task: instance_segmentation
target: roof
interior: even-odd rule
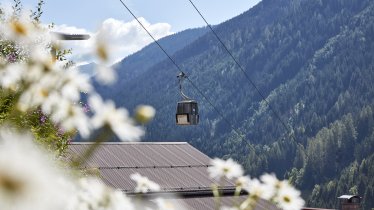
[[[121,143],[105,143],[98,146],[98,148],[88,161],[82,165],[82,169],[87,169],[94,168],[99,170],[103,181],[110,186],[127,192],[132,193],[136,186],[134,181],[129,178],[131,174],[138,173],[159,184],[162,192],[172,192],[204,190],[210,190],[212,184],[217,180],[212,180],[207,174],[207,170],[211,159],[186,142],[165,142],[161,143],[135,142],[129,142]],[[80,155],[93,143],[72,143],[69,147],[70,155]],[[222,188],[231,189],[235,186],[233,182],[226,179],[221,183]]]
[[[173,195],[171,199],[179,205],[183,206],[187,209],[215,209],[215,202],[211,188],[212,184],[219,182],[210,178],[207,172],[207,168],[210,167],[210,158],[186,142],[114,142],[100,144],[94,154],[80,167],[83,169],[98,169],[103,182],[108,185],[121,190],[130,195],[135,193],[136,182],[130,179],[130,175],[134,173],[138,173],[159,184],[162,191],[155,193],[150,193],[144,196],[164,196]],[[224,178],[220,184],[223,195],[221,199],[223,205],[232,206],[235,187],[234,182]],[[68,159],[84,154],[84,151],[92,145],[92,143],[73,143],[69,146]],[[279,210],[275,206],[262,199],[254,210]],[[241,195],[238,201],[243,201],[248,197],[245,195]]]

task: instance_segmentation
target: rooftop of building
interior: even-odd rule
[[[104,183],[110,186],[123,191],[130,195],[135,193],[136,183],[129,178],[131,174],[138,173],[159,184],[161,188],[160,192],[150,194],[149,196],[156,194],[159,196],[177,195],[172,198],[174,202],[180,203],[187,209],[215,209],[215,203],[211,188],[213,183],[220,183],[221,188],[223,194],[221,198],[222,204],[229,206],[233,204],[233,196],[235,188],[235,183],[229,179],[215,180],[209,177],[207,170],[210,165],[210,158],[186,142],[109,142],[99,145],[94,153],[85,163],[81,165],[81,169],[93,169],[98,170],[101,178]],[[86,149],[92,145],[92,143],[74,143],[69,146],[68,159],[82,155]],[[279,210],[276,207],[267,201],[261,200],[255,210]],[[246,195],[240,195],[239,200],[245,201]]]

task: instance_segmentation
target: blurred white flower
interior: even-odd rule
[[[24,54],[22,51],[28,52],[25,55],[33,57],[36,52],[38,55],[38,50],[34,48],[44,48],[44,52],[53,39],[49,33],[47,29],[40,24],[36,24],[30,17],[30,13],[24,12],[19,17],[9,16],[8,15],[4,16],[4,20],[0,24],[0,34],[4,39],[16,42],[16,48],[19,48],[17,53]],[[52,56],[48,53],[49,59]]]
[[[31,108],[35,108],[43,104],[48,98],[51,94],[52,88],[40,83],[36,83],[31,85],[30,86],[30,87],[22,93],[18,102],[18,108],[22,111],[26,111]]]
[[[6,39],[16,41],[20,43],[29,43],[35,41],[35,39],[40,32],[38,28],[33,23],[29,15],[25,13],[24,13],[19,17],[17,18],[13,17],[9,18],[9,20],[2,24],[1,24],[0,28],[2,33]]]
[[[101,62],[102,63],[106,63],[109,61],[110,57],[110,52],[111,46],[109,40],[108,42],[108,37],[107,37],[104,35],[106,34],[101,31],[99,31],[96,36],[95,39],[96,43],[95,44],[95,53]]]
[[[156,111],[155,110],[152,106],[146,105],[138,105],[135,111],[135,119],[139,122],[144,124],[150,122],[148,121],[152,120],[155,115]]]
[[[246,188],[249,184],[251,180],[250,177],[246,176],[242,176],[238,178],[235,183],[236,187],[241,189]]]
[[[25,71],[26,67],[26,65],[24,64],[13,63],[13,64],[6,65],[4,69],[0,69],[0,86],[7,89],[16,89],[16,88],[19,84]]]
[[[50,33],[44,33],[40,35],[44,36],[43,37],[43,42],[47,42],[45,43],[41,43],[39,42],[32,46],[31,47],[32,53],[31,51],[29,57],[32,64],[37,65],[41,65],[42,67],[43,72],[45,72],[53,68],[58,68],[59,66],[58,67],[54,61],[53,61],[50,49],[47,45],[50,45],[52,41],[49,36],[45,35]]]
[[[52,161],[52,156],[48,156],[46,152],[32,144],[32,138],[28,135],[14,134],[17,132],[8,128],[0,128],[0,209],[13,210],[22,210],[26,209],[33,210],[48,210],[52,209],[61,210],[66,210],[71,203],[74,190],[69,178],[64,176],[60,169],[57,168],[57,164]]]
[[[174,210],[179,209],[177,210],[181,210],[185,209],[179,204],[177,204],[171,199],[156,198],[154,202],[155,202],[157,206],[157,210]]]
[[[160,186],[156,183],[148,179],[148,178],[137,173],[130,175],[130,178],[135,181],[137,185],[135,189],[135,192],[139,192],[144,193],[152,191],[158,191],[160,190]]]
[[[289,185],[287,181],[281,181],[276,178],[275,174],[270,174],[266,173],[262,175],[261,174],[260,179],[263,183],[263,185],[266,191],[269,192],[273,192],[272,198],[275,195],[280,188],[287,185],[287,186]]]
[[[131,118],[129,118],[127,110],[123,108],[116,109],[114,103],[111,101],[104,103],[99,95],[94,95],[89,98],[88,102],[94,113],[92,120],[92,124],[94,128],[99,128],[108,125],[112,130],[119,138],[119,139],[123,141],[127,141],[138,140],[143,135],[144,131],[138,126],[133,125]]]
[[[97,80],[98,81],[102,84],[107,85],[113,84],[116,80],[116,74],[114,70],[110,67],[103,64],[97,64],[96,71],[97,74],[95,75]]]
[[[113,48],[110,44],[109,39],[104,32],[105,31],[101,29],[96,35],[95,38],[95,45],[94,54],[98,57],[99,63],[97,66],[96,71],[97,72],[96,77],[98,81],[105,85],[111,84],[115,82],[116,78],[116,74],[114,70],[110,66],[111,62],[110,53],[112,48]]]
[[[280,181],[276,178],[275,174],[271,173],[273,174],[264,173],[264,174],[260,176],[260,179],[263,183],[268,184],[273,186],[277,186]]]
[[[305,202],[304,201],[300,196],[300,192],[290,185],[283,185],[279,190],[274,200],[278,205],[281,208],[287,210],[300,210],[303,206]]]
[[[51,117],[52,121],[59,124],[64,130],[68,131],[72,131],[76,129],[78,130],[80,134],[83,138],[87,138],[91,132],[91,128],[89,119],[86,115],[82,107],[76,104],[72,104],[72,103],[66,100],[60,100],[58,104],[56,104],[56,108],[55,112],[52,113]]]
[[[260,198],[267,200],[270,200],[273,196],[276,193],[273,191],[269,191],[263,183],[262,183],[257,179],[251,179],[251,180],[248,185],[243,189],[245,190],[251,195],[249,196],[255,200],[256,200]]]
[[[74,210],[122,210],[126,209],[127,210],[131,210],[135,209],[129,198],[127,198],[125,194],[120,191],[111,189],[104,184],[99,180],[94,178],[81,178],[78,184],[78,188],[76,196],[75,206]]]
[[[63,96],[71,100],[72,101],[76,102],[80,99],[80,95],[82,92],[87,93],[91,91],[92,87],[90,83],[89,78],[87,75],[81,74],[75,69],[69,69],[65,71],[65,76],[64,81],[65,79],[63,86],[61,90]]]
[[[211,178],[219,178],[226,177],[230,179],[242,176],[243,175],[243,171],[242,166],[230,158],[227,160],[223,160],[218,158],[214,158],[211,162],[211,166],[208,169],[209,174]]]

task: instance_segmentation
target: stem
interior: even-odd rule
[[[82,156],[79,156],[74,159],[72,163],[72,166],[76,168],[78,168],[88,160],[93,154],[100,144],[107,141],[111,137],[113,133],[108,125],[105,125],[102,130],[96,137],[94,142],[85,152]]]
[[[222,194],[219,189],[219,186],[223,186],[223,177],[221,177],[219,181],[219,182],[218,186],[217,184],[213,184],[212,189],[215,200],[216,206],[215,204],[215,209],[218,210],[220,209],[221,203],[221,194]]]
[[[239,207],[239,201],[238,201],[241,190],[241,187],[239,186],[237,186],[235,190],[233,201],[234,206]]]
[[[251,210],[253,209],[252,199],[249,195],[248,198],[240,205],[240,209]]]
[[[220,198],[220,193],[218,189],[219,186],[215,184],[212,185],[213,196],[214,194],[215,206],[215,210],[219,210],[221,201]]]

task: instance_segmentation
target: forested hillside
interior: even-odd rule
[[[163,57],[161,50],[133,61],[136,65],[125,65],[127,58],[119,66],[120,82],[114,87],[100,90],[109,97],[113,97],[117,103],[132,109],[138,104],[144,103],[153,105],[157,111],[156,119],[147,126],[146,141],[187,141],[210,156],[232,157],[244,164],[248,173],[256,176],[265,172],[275,172],[278,177],[287,177],[302,191],[308,206],[330,208],[336,208],[338,195],[351,193],[363,196],[366,210],[374,206],[374,39],[374,0],[264,0],[248,11],[215,27],[217,33],[286,125],[286,129],[215,38],[211,32],[206,31],[183,45],[167,45],[167,49],[176,49],[169,52],[197,86],[225,116],[226,120],[222,119],[209,104],[190,84],[186,83],[186,94],[199,101],[201,122],[198,126],[180,127],[175,125],[175,106],[179,98],[176,77],[178,72],[171,62]],[[233,128],[239,131],[239,136]]]
[[[116,70],[119,78],[113,86],[101,86],[100,83],[95,83],[96,88],[101,92],[104,97],[109,98],[117,98],[118,91],[122,91],[122,88],[130,81],[142,74],[146,74],[148,69],[154,65],[167,58],[167,57],[159,48],[156,43],[152,43],[141,50],[127,57],[118,63],[113,66]],[[189,29],[170,35],[159,40],[159,42],[170,55],[183,48],[197,39],[208,31],[206,27],[202,27],[204,28]],[[95,68],[90,64],[86,67],[91,70]],[[120,90],[116,89],[120,86]],[[87,71],[84,67],[83,70]]]

